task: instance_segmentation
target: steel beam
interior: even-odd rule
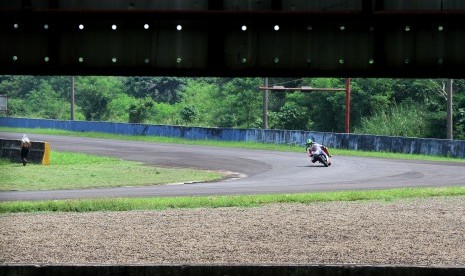
[[[108,0],[95,1],[75,0],[12,0],[0,2],[0,74],[85,75],[140,75],[262,77],[376,77],[465,78],[465,49],[465,1],[442,0],[420,1],[356,0],[320,0],[316,1],[280,0],[247,1],[217,0],[178,1]]]

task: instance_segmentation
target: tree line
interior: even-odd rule
[[[75,120],[123,122],[214,127],[261,128],[263,107],[262,92],[257,88],[263,85],[263,78],[227,78],[143,77],[79,76],[75,78]],[[351,129],[353,133],[433,138],[446,138],[447,103],[443,79],[422,79],[358,78],[351,81]],[[277,129],[306,130],[328,132],[345,132],[345,92],[317,92],[305,93],[296,92],[269,92],[268,103],[268,128]],[[70,76],[0,76],[0,93],[8,96],[9,116],[66,120],[70,119]],[[453,130],[455,139],[465,139],[465,80],[453,80]],[[288,87],[296,87],[307,86],[325,88],[344,88],[345,79],[333,78],[269,78],[269,86],[278,85]]]

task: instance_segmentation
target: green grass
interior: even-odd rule
[[[320,193],[259,195],[231,196],[187,197],[131,198],[110,198],[69,200],[0,202],[0,213],[27,212],[79,212],[102,211],[157,210],[163,210],[173,208],[208,208],[231,207],[254,207],[277,203],[297,203],[308,204],[318,202],[370,200],[389,201],[407,198],[441,197],[448,196],[465,196],[465,187],[448,187],[446,188],[414,188],[366,191],[351,191]],[[150,168],[137,163],[124,161],[112,158],[99,157],[80,154],[53,152],[51,166],[29,165],[25,167],[19,164],[13,164],[7,161],[0,161],[0,190],[9,190],[3,184],[9,178],[18,178],[29,179],[18,184],[15,189],[30,189],[32,185],[38,185],[36,190],[58,189],[69,188],[69,184],[61,184],[65,178],[67,183],[88,183],[81,188],[92,187],[96,185],[140,185],[155,184],[153,179],[170,173],[158,168]],[[86,133],[44,129],[24,129],[0,127],[0,131],[73,136],[102,138],[167,143],[190,144],[211,146],[297,152],[303,152],[302,146],[254,143],[196,140],[163,137],[116,135],[101,133]],[[464,162],[465,160],[441,157],[375,152],[368,152],[332,149],[332,154],[337,155],[405,159]],[[141,182],[129,184],[128,180],[120,181],[126,178],[128,173],[135,175],[134,180]],[[116,176],[110,182],[107,176],[115,173],[121,171],[122,175]],[[53,180],[40,180],[36,171]],[[191,181],[193,172],[188,172],[188,176]],[[74,180],[70,180],[69,175],[74,175]],[[176,176],[180,175],[179,171],[174,171]],[[141,178],[148,178],[148,183]]]
[[[294,152],[300,152],[304,153],[305,149],[301,146],[296,145],[250,142],[219,141],[213,140],[192,140],[179,138],[155,136],[143,136],[121,135],[93,132],[76,132],[52,129],[35,129],[0,127],[0,131],[11,132],[56,135],[79,137],[85,137],[111,139],[122,140],[139,141],[163,143],[185,144],[235,148],[255,149],[264,150]],[[377,158],[416,160],[444,162],[465,162],[465,159],[434,156],[385,152],[374,152],[338,149],[330,148],[330,152],[335,156],[355,156]]]
[[[126,161],[114,158],[95,156],[86,154],[51,151],[51,165],[47,166],[32,164],[28,164],[25,168],[22,164],[0,159],[0,191],[12,191],[70,189],[79,189],[105,187],[138,186],[155,185],[171,183],[202,181],[209,181],[221,179],[221,175],[215,172],[186,169],[164,168],[158,168],[146,166],[141,163]]]
[[[113,198],[69,200],[35,201],[25,202],[21,201],[9,202],[0,202],[0,213],[31,212],[78,212],[111,211],[154,210],[161,210],[179,208],[205,208],[238,207],[242,208],[263,206],[268,204],[287,203],[293,203],[308,204],[322,202],[345,201],[375,201],[389,202],[402,199],[455,196],[465,196],[465,187],[449,187],[445,188],[412,188],[369,191],[352,191],[317,193],[290,194],[250,195],[226,196],[190,197],[132,198]]]

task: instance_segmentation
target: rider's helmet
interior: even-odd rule
[[[313,144],[313,140],[311,139],[307,139],[306,142],[306,146],[309,146]]]

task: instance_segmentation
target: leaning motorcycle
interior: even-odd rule
[[[327,158],[323,151],[320,147],[316,145],[312,145],[311,150],[310,148],[312,158],[320,163],[321,163],[326,167],[330,166],[329,165]]]

